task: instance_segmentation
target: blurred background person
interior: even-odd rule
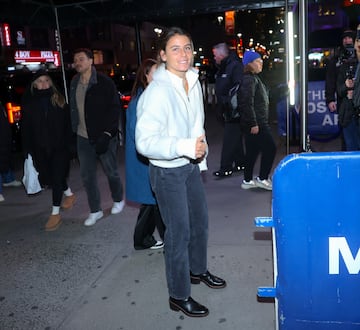
[[[220,43],[213,46],[213,50],[214,59],[218,69],[215,75],[215,90],[217,102],[216,109],[217,117],[224,123],[223,140],[220,164],[220,169],[214,172],[213,175],[219,178],[231,176],[233,172],[238,172],[244,169],[244,154],[243,139],[239,123],[239,118],[233,118],[230,114],[231,112],[228,108],[228,98],[230,89],[242,81],[243,71],[243,66],[239,58],[235,52],[230,52],[228,45],[225,43]]]
[[[18,187],[22,185],[21,181],[16,180],[14,173],[12,169],[12,152],[11,148],[12,144],[12,137],[11,128],[8,119],[6,111],[0,101],[0,202],[3,202],[5,199],[3,195],[3,187]]]
[[[43,70],[39,70],[33,76],[29,91],[25,93],[22,103],[23,114],[22,125],[22,139],[24,155],[31,154],[36,169],[39,173],[39,180],[42,187],[50,187],[52,190],[52,212],[45,226],[46,231],[56,230],[61,225],[60,207],[65,210],[71,208],[75,202],[75,196],[68,185],[67,181],[70,165],[70,154],[72,131],[71,132],[69,107],[66,103],[64,96],[60,93],[47,72]]]
[[[243,81],[238,96],[238,102],[241,115],[240,123],[244,134],[246,151],[245,160],[244,179],[241,185],[242,189],[248,189],[257,187],[268,190],[272,190],[272,183],[269,177],[272,167],[276,152],[276,147],[268,120],[269,120],[269,99],[268,90],[259,77],[263,67],[263,62],[259,53],[252,51],[245,51],[243,59],[244,71]],[[256,160],[261,152],[260,171],[259,176],[254,179],[253,172]]]
[[[163,241],[157,241],[153,235],[156,226],[161,238],[164,239],[164,227],[155,197],[150,185],[149,170],[149,163],[148,159],[137,152],[135,144],[136,110],[137,104],[140,96],[151,81],[153,73],[156,69],[158,63],[153,59],[145,59],[141,64],[137,71],[136,77],[131,94],[131,100],[126,111],[125,169],[126,171],[126,199],[141,204],[133,237],[134,241],[134,248],[137,250],[150,248],[151,249],[163,248]]]
[[[355,32],[349,29],[343,31],[341,38],[341,45],[337,49],[334,55],[330,59],[326,67],[325,93],[326,103],[328,107],[331,112],[335,112],[337,109],[337,100],[336,96],[338,71],[341,65],[348,59],[353,56]]]
[[[341,44],[335,51],[335,53],[330,59],[326,66],[325,89],[325,95],[326,103],[330,112],[337,112],[340,108],[341,98],[337,93],[337,81],[340,67],[350,58],[352,58],[354,54],[354,44],[355,32],[349,29],[345,29],[341,36]],[[346,150],[345,138],[343,131],[343,124],[339,123],[340,130],[341,132],[342,150]]]
[[[360,143],[359,114],[355,109],[353,102],[354,79],[356,78],[356,70],[360,56],[359,49],[356,53],[354,46],[352,51],[349,49],[352,55],[342,62],[338,70],[337,79],[337,98],[338,120],[339,124],[342,128],[344,143],[344,149],[347,151],[356,151],[360,150]],[[359,41],[355,41],[358,47]]]

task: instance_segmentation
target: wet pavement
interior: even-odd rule
[[[56,232],[44,232],[44,226],[51,211],[51,192],[46,190],[35,196],[28,197],[23,188],[4,188],[5,202],[0,204],[0,330],[14,329],[109,330],[203,330],[271,330],[275,329],[275,311],[273,302],[260,302],[256,295],[258,286],[273,286],[273,263],[271,233],[270,229],[254,227],[254,218],[258,216],[271,216],[271,192],[259,189],[245,190],[240,189],[242,174],[236,174],[229,178],[216,180],[211,173],[218,169],[221,149],[222,127],[217,121],[210,107],[207,111],[207,136],[210,148],[208,160],[209,170],[203,175],[208,203],[210,224],[208,258],[210,271],[226,279],[228,284],[225,289],[213,290],[201,284],[192,286],[192,297],[208,307],[210,311],[209,317],[194,319],[169,309],[162,250],[149,250],[135,251],[131,242],[138,211],[137,205],[128,204],[120,215],[110,215],[112,202],[106,181],[99,166],[99,180],[105,217],[92,227],[84,227],[83,222],[88,214],[87,199],[80,179],[78,162],[72,162],[69,184],[78,198],[74,208],[62,213],[63,223]],[[315,151],[339,151],[339,139],[324,143],[314,143]],[[286,155],[285,142],[278,139],[278,150],[275,166]],[[120,148],[119,161],[122,179],[124,177],[124,149]],[[17,157],[16,172],[18,179],[22,176],[21,157]],[[291,152],[298,152],[298,147],[293,147]]]

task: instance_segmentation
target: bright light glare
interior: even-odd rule
[[[294,41],[293,20],[293,12],[289,11],[288,14],[288,57],[289,79],[288,83],[289,93],[289,102],[291,106],[295,105],[295,81],[294,54]]]

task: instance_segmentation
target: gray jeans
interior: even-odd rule
[[[152,187],[154,191],[165,227],[164,241],[166,274],[169,295],[176,299],[185,299],[189,297],[191,292],[190,285],[190,270],[195,274],[205,273],[207,269],[208,216],[208,212],[205,194],[198,165],[190,164],[181,167],[173,168],[163,168],[154,166],[150,164],[150,178]]]
[[[120,202],[123,198],[123,187],[118,170],[117,155],[117,150],[118,142],[117,137],[113,137],[110,141],[108,150],[105,153],[98,156],[95,150],[95,145],[90,144],[88,139],[78,136],[77,141],[77,148],[80,165],[80,171],[83,183],[87,193],[88,203],[90,208],[90,212],[93,213],[101,210],[101,201],[97,178],[97,162],[99,158],[104,172],[107,177],[111,193],[112,198],[114,202]]]

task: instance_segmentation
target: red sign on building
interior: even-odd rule
[[[34,62],[43,63],[54,63],[55,66],[60,66],[60,53],[57,51],[52,51],[30,50],[17,50],[16,49],[14,58],[16,63],[20,63],[24,64],[29,63],[36,63]]]

